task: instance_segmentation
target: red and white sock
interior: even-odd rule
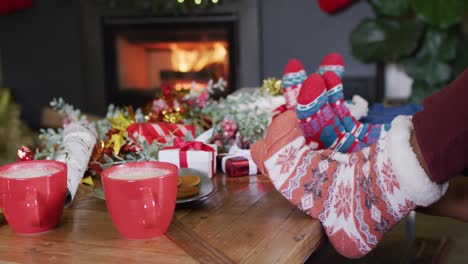
[[[344,61],[342,57],[339,53],[334,52],[326,55],[318,67],[317,72],[321,75],[328,71],[332,71],[336,74],[342,79],[345,71],[345,65]],[[346,106],[349,108],[350,113],[354,118],[358,120],[363,117],[367,116],[368,110],[368,102],[364,99],[358,95],[354,95],[351,101],[345,101]]]
[[[290,59],[285,67],[283,75],[283,92],[286,102],[286,106],[288,110],[293,110],[296,106],[296,101],[299,90],[302,84],[307,77],[306,71],[305,71],[304,67],[300,61],[296,59]]]
[[[406,116],[397,117],[392,123],[392,127],[386,138],[379,140],[376,144],[351,154],[344,154],[328,150],[313,151],[307,145],[292,111],[288,111],[275,118],[267,130],[266,139],[255,142],[251,148],[252,158],[264,175],[268,176],[278,191],[290,202],[304,212],[321,222],[331,243],[339,253],[349,258],[360,258],[375,248],[384,235],[417,206],[427,206],[438,200],[445,193],[448,184],[439,185],[431,181],[420,164],[409,142],[412,125],[411,118]]]
[[[368,145],[377,142],[379,139],[384,137],[390,128],[390,124],[368,124],[359,122],[351,115],[349,110],[345,103],[342,82],[339,76],[332,71],[327,71],[322,76],[325,82],[328,95],[328,101],[336,115],[338,116],[346,131],[352,134],[364,143]]]
[[[325,84],[321,76],[317,74],[311,74],[304,82],[299,92],[297,100],[296,113],[299,120],[299,125],[304,135],[307,144],[313,149],[334,149],[344,153],[359,151],[364,145],[357,140],[352,134],[346,132],[329,104]]]
[[[343,75],[345,70],[344,60],[340,54],[333,52],[335,53],[331,53],[327,54],[321,62],[317,70],[317,73],[321,75],[328,71],[334,71],[341,79]]]

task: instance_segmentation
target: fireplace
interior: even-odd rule
[[[224,1],[223,5],[206,10],[192,11],[182,15],[160,16],[113,4],[113,1],[99,0],[80,0],[82,61],[84,100],[83,110],[97,114],[104,114],[109,103],[124,105],[128,104],[141,106],[153,98],[163,83],[178,89],[187,89],[193,85],[200,88],[206,85],[207,80],[221,77],[227,81],[228,85],[226,93],[230,93],[242,87],[258,87],[261,82],[261,74],[259,0],[246,0]]]
[[[226,93],[231,92],[236,86],[236,69],[235,64],[237,51],[236,28],[236,17],[232,15],[215,16],[191,17],[170,17],[146,18],[142,17],[126,18],[113,17],[105,19],[103,23],[106,77],[107,103],[113,103],[123,105],[141,106],[149,102],[164,84],[175,90],[206,89],[210,80],[217,80],[223,78],[227,83]]]

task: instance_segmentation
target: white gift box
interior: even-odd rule
[[[158,160],[164,162],[172,163],[180,168],[189,168],[198,170],[206,173],[209,178],[211,178],[215,175],[216,171],[216,160],[217,150],[216,145],[212,144],[203,144],[207,147],[211,147],[213,151],[197,150],[190,149],[186,150],[182,150],[182,152],[180,148],[166,148],[159,151],[159,156]]]

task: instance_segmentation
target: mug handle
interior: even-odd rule
[[[157,210],[158,212],[157,204],[150,187],[141,187],[140,190],[142,197],[144,213],[143,219],[143,223],[145,228],[151,228],[155,226],[156,226],[157,216]]]
[[[26,191],[26,196],[25,198],[27,211],[32,220],[32,225],[36,227],[39,227],[41,223],[40,224],[39,212],[38,203],[37,190],[34,188],[30,189],[29,187]]]

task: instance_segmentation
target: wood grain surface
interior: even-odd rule
[[[151,262],[164,263],[302,263],[317,249],[323,240],[324,234],[320,223],[307,216],[291,205],[275,190],[269,180],[263,176],[232,178],[219,174],[214,177],[215,191],[207,200],[178,207],[168,232],[164,236],[147,240],[127,240],[121,237],[113,226],[104,201],[93,196],[91,186],[80,186],[76,199],[70,207],[65,209],[59,226],[48,232],[35,235],[18,235],[12,232],[3,217],[0,217],[0,261],[24,263],[143,263]]]

